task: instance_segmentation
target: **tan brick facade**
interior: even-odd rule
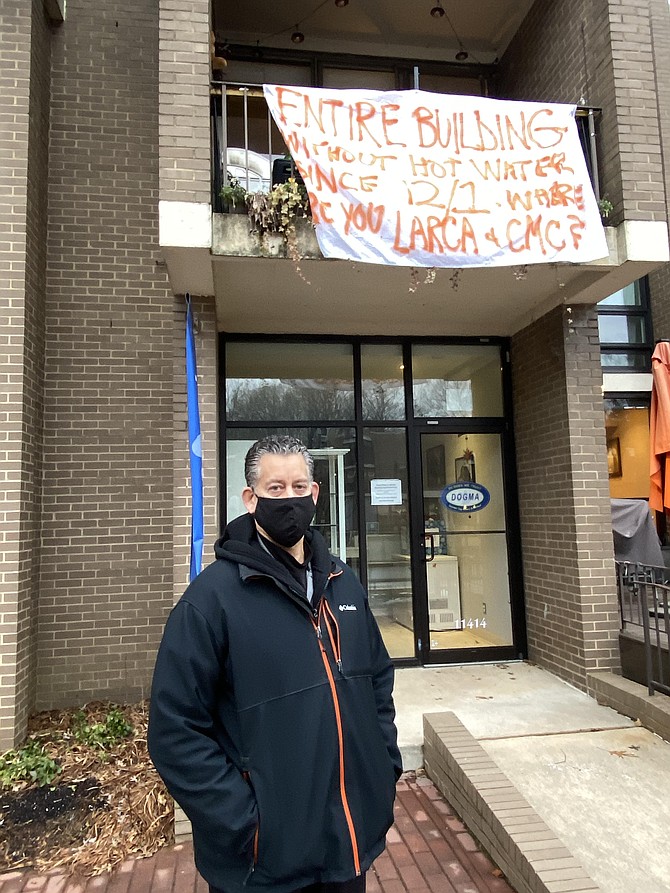
[[[173,311],[164,268],[158,265],[158,9],[151,0],[120,0],[93,6],[81,0],[70,0],[65,24],[54,36],[52,55],[52,97],[46,321],[43,532],[39,617],[37,707],[83,702],[94,696],[133,698],[147,694],[156,646],[172,596],[172,539]]]
[[[497,95],[509,98],[568,102],[603,108],[599,134],[599,155],[601,192],[614,204],[614,212],[608,223],[617,225],[625,218],[629,220],[666,220],[666,213],[653,49],[651,39],[649,4],[625,0],[537,0],[502,59],[496,87]]]
[[[670,144],[670,27],[665,0],[651,0],[650,5],[654,57],[656,68],[656,85],[658,96],[658,117],[664,147]],[[670,264],[666,264],[649,276],[650,296],[654,334],[655,339],[670,339]],[[666,203],[669,209],[668,217],[670,220],[670,170],[666,160],[665,167],[665,187]]]
[[[160,115],[159,138],[160,164],[160,199],[193,202],[210,202],[210,127],[209,94],[210,69],[209,46],[209,0],[160,0]]]
[[[4,65],[0,81],[0,116],[13,132],[13,140],[1,140],[0,153],[2,176],[0,183],[0,279],[0,342],[3,354],[3,371],[0,380],[0,428],[1,433],[0,512],[0,747],[11,745],[22,736],[34,700],[36,616],[40,559],[39,503],[40,499],[43,395],[44,299],[49,100],[49,29],[40,0],[31,3],[9,1],[0,10],[0,28]]]
[[[597,330],[594,311],[583,307],[569,309],[557,308],[513,337],[511,346],[517,462],[529,658],[582,688],[586,687],[585,670],[618,666],[618,620],[602,405],[602,383]]]

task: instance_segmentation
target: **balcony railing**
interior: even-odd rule
[[[239,181],[247,192],[269,191],[275,183],[285,181],[288,175],[295,176],[295,170],[280,132],[274,123],[263,94],[262,85],[214,81],[211,85],[212,183],[212,205],[215,212],[223,211],[220,189],[233,178]],[[597,155],[597,124],[601,110],[587,107],[579,107],[576,118],[580,139],[596,198],[600,199]]]

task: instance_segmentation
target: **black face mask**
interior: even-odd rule
[[[316,507],[311,494],[303,497],[281,498],[269,498],[257,496],[257,503],[254,515],[256,521],[270,537],[274,541],[281,546],[289,548],[295,545],[305,534],[315,513]]]

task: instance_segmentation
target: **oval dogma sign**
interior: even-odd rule
[[[480,484],[469,482],[457,482],[445,487],[441,492],[440,499],[444,506],[451,511],[470,513],[481,510],[487,506],[490,500],[490,492]]]

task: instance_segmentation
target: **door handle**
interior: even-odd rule
[[[424,533],[423,538],[424,559],[426,563],[432,562],[435,556],[435,547],[434,538],[433,534],[428,533]],[[427,546],[428,542],[430,546],[430,554],[429,554]]]

